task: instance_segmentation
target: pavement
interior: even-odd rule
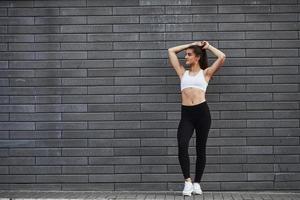
[[[300,191],[290,191],[292,192],[284,191],[242,191],[234,192],[230,191],[220,192],[204,192],[200,195],[184,196],[183,198],[181,191],[142,191],[138,192],[128,191],[40,191],[16,190],[18,191],[10,190],[0,190],[0,200],[38,200],[36,199],[45,200],[73,200],[84,199],[88,200],[92,199],[103,200],[182,200],[180,199],[189,200],[300,200]]]

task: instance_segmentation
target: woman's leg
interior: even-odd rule
[[[189,155],[188,151],[190,138],[192,137],[194,131],[194,127],[191,121],[183,117],[182,117],[179,123],[177,134],[178,148],[178,155],[179,161],[184,178],[186,179],[190,178],[190,162]]]
[[[206,145],[209,132],[211,124],[211,117],[208,108],[206,108],[202,111],[201,112],[201,116],[199,116],[197,121],[196,124],[196,150],[197,154],[196,163],[196,173],[195,177],[194,182],[200,182],[203,174],[206,163]]]

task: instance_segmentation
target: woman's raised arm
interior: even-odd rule
[[[204,48],[211,51],[216,57],[217,55],[217,60],[215,61],[214,62],[211,66],[207,68],[207,70],[206,74],[210,76],[210,78],[219,70],[224,63],[226,58],[226,56],[223,52],[209,44],[207,41],[203,41],[206,43],[204,47],[202,48]]]
[[[180,63],[178,58],[176,54],[185,49],[186,49],[191,46],[197,44],[195,43],[196,42],[192,43],[176,46],[168,49],[169,60],[171,65],[172,65],[179,77],[181,77],[183,74],[185,70],[185,69]]]

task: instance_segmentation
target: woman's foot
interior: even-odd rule
[[[203,193],[199,183],[195,182],[193,184],[193,193],[196,194],[202,194]]]
[[[193,184],[190,178],[186,179],[185,178],[185,183],[183,192],[181,193],[184,195],[191,196],[193,191]]]

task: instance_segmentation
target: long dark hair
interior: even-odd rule
[[[201,69],[205,70],[208,66],[208,60],[207,56],[206,49],[201,48],[205,45],[202,46],[194,45],[191,46],[187,48],[189,49],[193,49],[193,53],[194,52],[196,56],[200,56],[199,64]]]

